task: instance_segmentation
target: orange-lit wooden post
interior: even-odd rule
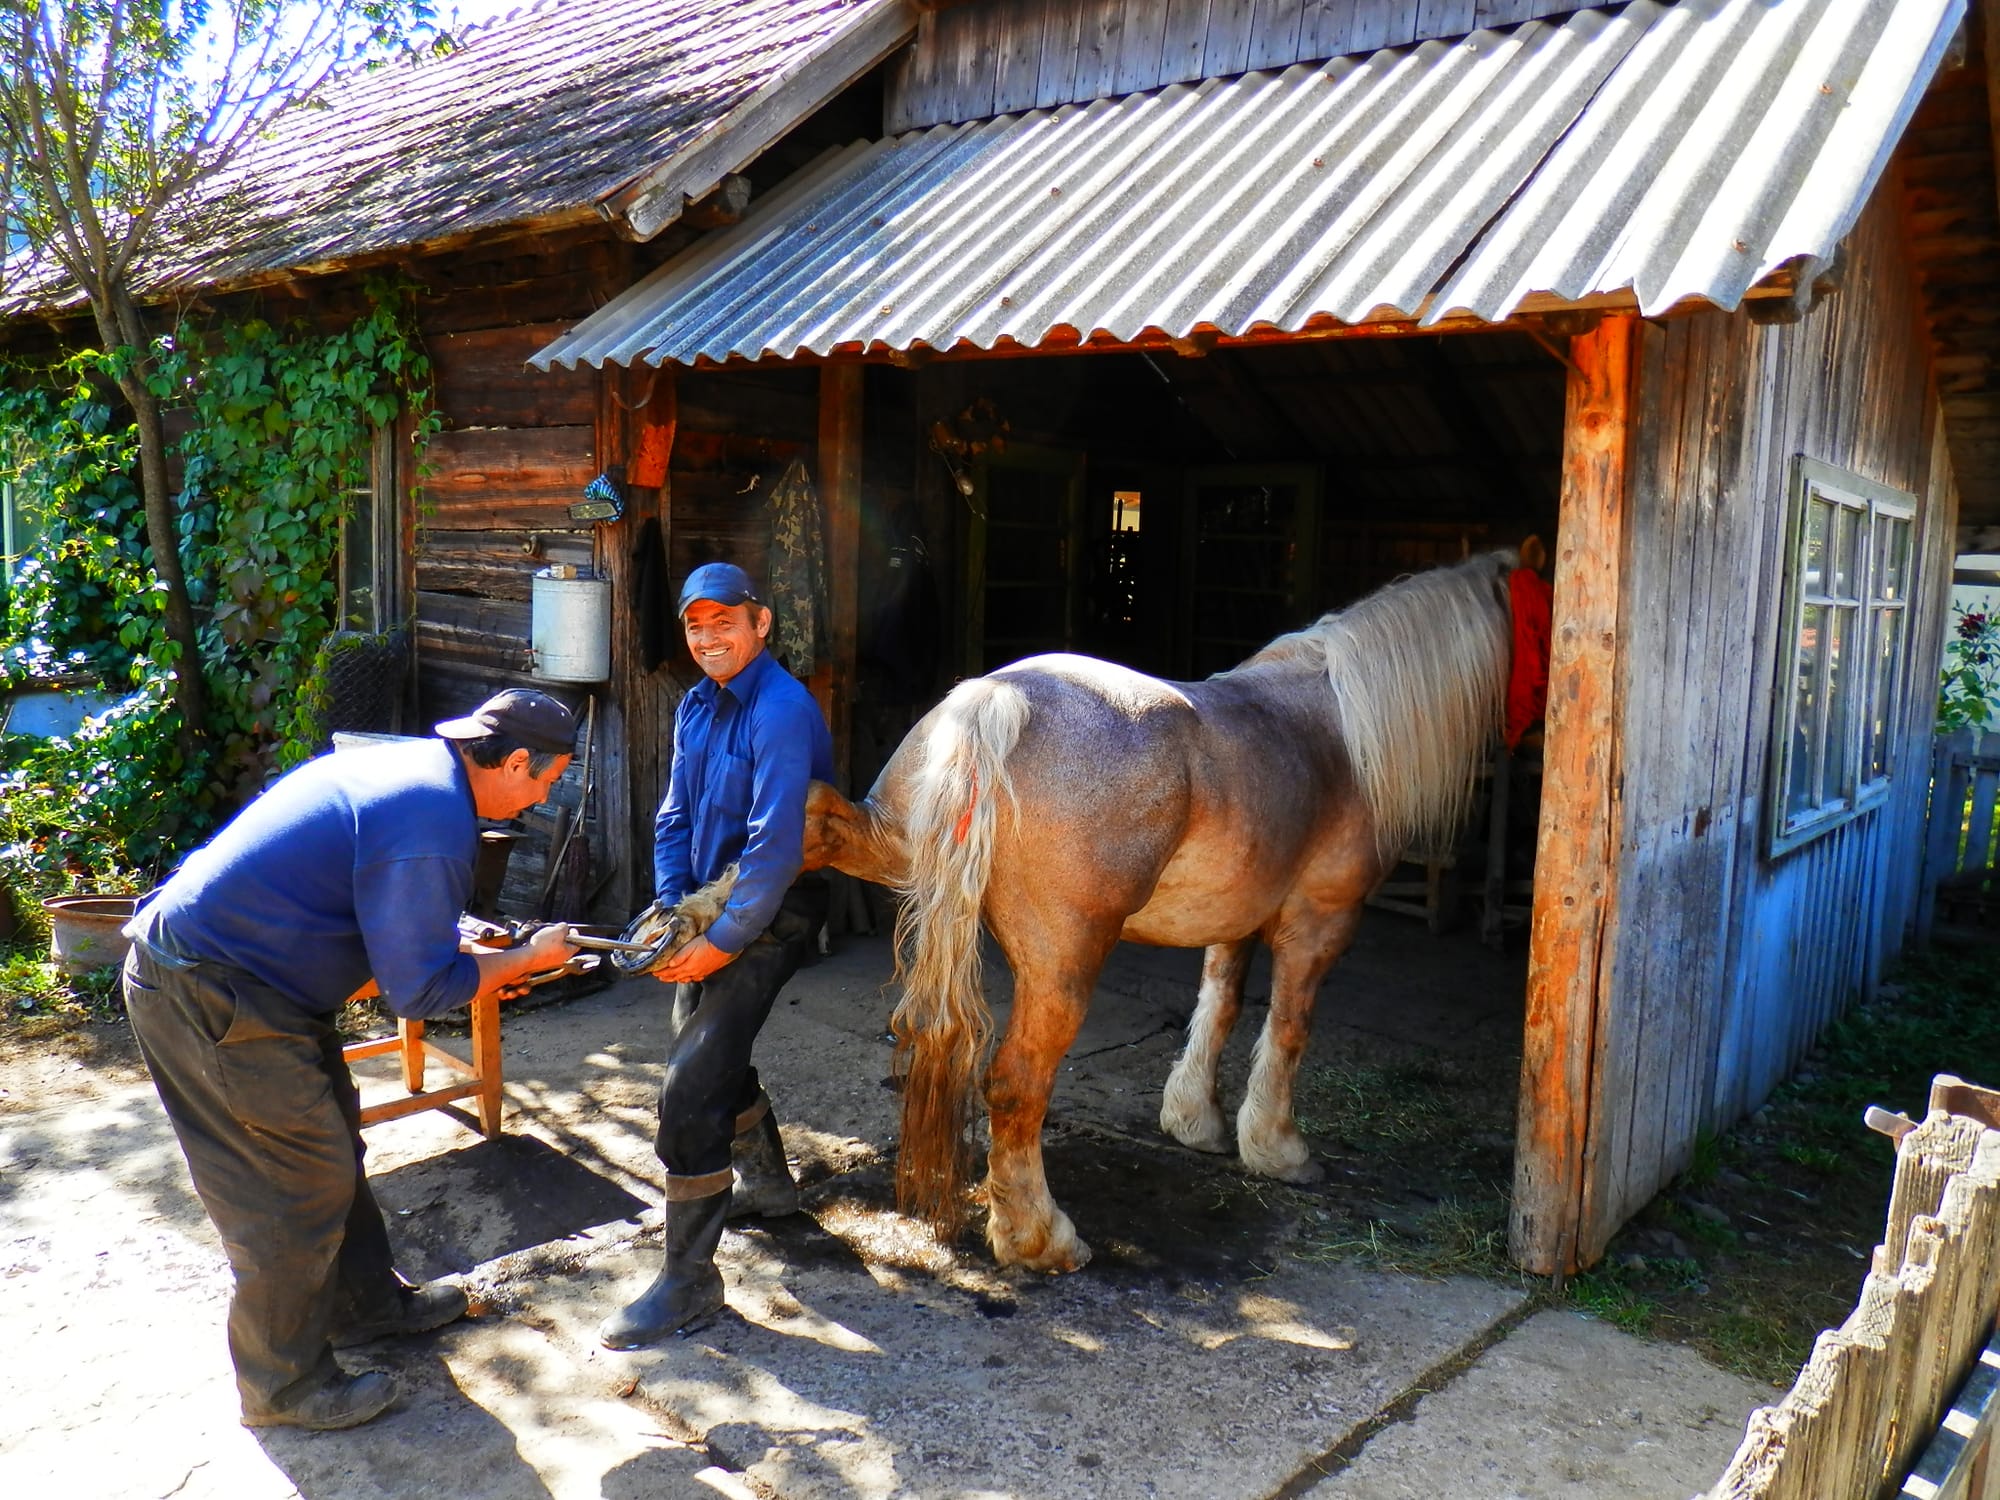
[[[1510,1250],[1521,1267],[1543,1275],[1575,1271],[1589,1207],[1586,1179],[1592,1128],[1594,1060],[1615,924],[1620,827],[1621,597],[1637,319],[1616,314],[1572,341],[1554,591],[1552,658],[1547,712],[1543,800],[1537,850]]]

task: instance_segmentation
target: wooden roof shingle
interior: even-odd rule
[[[545,0],[465,33],[456,49],[443,56],[397,63],[337,80],[310,104],[286,110],[222,172],[205,182],[180,218],[143,254],[134,283],[144,297],[258,281],[496,229],[620,216],[663,171],[690,195],[704,191],[898,45],[915,25],[911,0]],[[19,264],[10,269],[0,317],[78,301],[65,279]],[[638,235],[645,238],[673,219],[679,199],[664,209],[655,203]],[[698,155],[695,180],[671,169]]]

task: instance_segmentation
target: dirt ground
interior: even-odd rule
[[[759,1046],[808,1212],[725,1237],[731,1309],[700,1333],[630,1356],[595,1347],[594,1322],[647,1281],[659,1257],[651,1107],[665,1025],[664,990],[648,979],[506,1016],[507,1132],[488,1142],[437,1112],[371,1129],[371,1173],[409,1274],[463,1276],[479,1315],[438,1338],[368,1348],[357,1363],[394,1370],[405,1394],[388,1416],[354,1434],[247,1433],[237,1426],[221,1329],[228,1273],[125,1029],[115,1021],[0,1052],[0,1363],[0,1494],[31,1496],[453,1496],[1296,1495],[1334,1474],[1347,1494],[1431,1493],[1685,1498],[1721,1469],[1763,1387],[1625,1341],[1633,1392],[1614,1421],[1571,1409],[1543,1429],[1561,1461],[1526,1445],[1503,1477],[1492,1451],[1437,1442],[1397,1460],[1378,1428],[1425,1432],[1422,1409],[1455,1381],[1477,1410],[1477,1368],[1507,1364],[1509,1400],[1572,1363],[1609,1371],[1602,1326],[1535,1310],[1540,1290],[1499,1270],[1495,1216],[1509,1173],[1523,963],[1377,912],[1323,991],[1299,1109],[1328,1180],[1313,1189],[1282,1188],[1170,1143],[1157,1130],[1158,1095],[1193,1002],[1199,955],[1121,948],[1058,1082],[1047,1138],[1050,1183],[1097,1256],[1085,1273],[1058,1279],[998,1271],[976,1242],[946,1247],[893,1212],[886,940],[853,938],[794,981]],[[1254,971],[1242,1027],[1225,1057],[1225,1105],[1239,1093],[1268,981]],[[1490,1420],[1516,1445],[1538,1436],[1510,1409]],[[1572,1408],[1590,1394],[1551,1385],[1549,1399]],[[992,966],[989,986],[1004,1017],[1005,968]],[[1440,1404],[1438,1422],[1461,1433],[1466,1417]]]

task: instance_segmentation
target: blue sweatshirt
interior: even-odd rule
[[[809,692],[764,650],[723,687],[706,678],[683,697],[676,714],[673,764],[667,794],[655,820],[656,896],[668,906],[719,875],[732,862],[740,862],[739,878],[724,912],[705,934],[714,947],[735,955],[765,930],[802,867],[806,791],[809,779],[833,780],[832,743],[825,721]]]
[[[479,985],[474,958],[459,952],[456,922],[470,898],[479,824],[460,755],[442,739],[345,750],[317,758],[284,776],[185,862],[147,907],[171,950],[188,959],[223,963],[243,970],[313,1013],[330,1013],[372,976],[393,1013],[412,1019],[430,1018],[468,1003]]]

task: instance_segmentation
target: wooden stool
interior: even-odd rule
[[[409,1096],[363,1107],[359,1117],[365,1126],[435,1108],[444,1108],[464,1099],[477,1098],[480,1131],[490,1139],[501,1132],[503,1075],[501,1061],[499,999],[490,995],[473,1001],[469,1009],[472,1054],[470,1064],[425,1037],[425,1022],[399,1019],[396,1036],[348,1044],[342,1050],[347,1062],[395,1053],[400,1055],[403,1081]],[[460,1075],[460,1081],[426,1091],[424,1086],[427,1061],[435,1061]],[[352,998],[359,999],[378,993],[372,981]]]

